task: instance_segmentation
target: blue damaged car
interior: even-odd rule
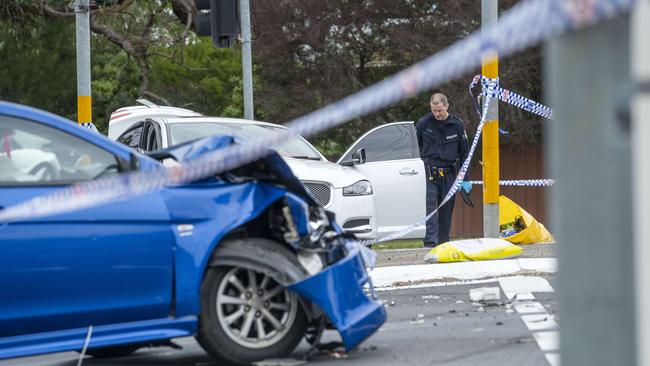
[[[141,347],[170,344],[172,338],[193,335],[208,353],[219,360],[241,364],[290,354],[303,337],[314,343],[324,327],[336,327],[348,351],[375,332],[387,318],[384,307],[363,290],[368,278],[360,246],[344,235],[331,216],[317,205],[278,155],[271,154],[252,163],[194,183],[167,188],[124,201],[46,217],[0,222],[0,359],[55,352],[87,349],[86,353],[95,357],[126,356]],[[215,136],[145,156],[63,118],[25,106],[0,101],[0,210],[67,186],[113,174],[164,169],[161,160],[184,162],[236,142],[230,136]]]

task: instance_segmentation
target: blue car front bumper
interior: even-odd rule
[[[353,247],[347,256],[338,262],[331,265],[315,275],[288,286],[289,289],[319,306],[339,331],[347,351],[351,350],[375,332],[386,320],[386,310],[380,301],[370,299],[363,291],[364,284],[369,280],[359,249]]]

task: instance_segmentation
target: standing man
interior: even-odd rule
[[[431,111],[420,118],[416,125],[417,138],[421,157],[425,166],[426,176],[426,209],[427,215],[436,209],[451,188],[458,170],[468,155],[469,147],[463,121],[458,117],[448,112],[449,103],[445,95],[436,92],[430,99],[430,105]],[[455,200],[453,196],[440,210],[427,221],[424,242],[424,247],[434,247],[449,240],[452,215]],[[461,189],[469,193],[471,189],[468,172],[465,176]]]

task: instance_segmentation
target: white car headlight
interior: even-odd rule
[[[354,196],[369,195],[373,194],[371,183],[367,180],[361,180],[349,186],[343,188],[343,196]]]

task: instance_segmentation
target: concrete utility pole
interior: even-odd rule
[[[77,0],[75,8],[76,18],[76,48],[77,70],[77,86],[78,108],[78,121],[79,125],[92,123],[91,77],[90,64],[90,17],[89,0]]]
[[[483,129],[482,144],[483,179],[484,183],[483,188],[483,199],[484,237],[494,238],[498,238],[500,233],[499,222],[499,170],[500,166],[499,159],[499,134],[498,111],[498,101],[493,99],[489,107],[485,124]],[[498,22],[498,0],[482,0],[482,29],[486,29],[492,25]],[[497,78],[499,74],[498,71],[498,54],[496,49],[488,49],[483,54],[482,75],[491,78]]]
[[[241,21],[242,45],[242,58],[243,80],[244,114],[244,119],[254,119],[253,100],[252,65],[251,39],[250,22],[250,9],[249,0],[239,0],[240,7]]]
[[[629,118],[625,117],[629,102],[630,69],[629,14],[550,40],[546,52],[546,92],[554,109],[554,119],[548,122],[550,139],[546,151],[552,174],[558,182],[551,192],[551,216],[555,237],[559,243],[557,292],[559,301],[561,365],[636,365],[635,332],[634,259],[632,201],[630,190],[631,164]]]
[[[650,31],[650,24],[647,20],[650,16],[650,1],[638,1],[632,16],[632,52],[631,58],[632,78],[634,82],[633,94],[631,100],[633,176],[632,182],[634,198],[633,204],[634,210],[634,217],[635,251],[633,257],[635,261],[637,336],[636,340],[638,365],[650,366],[650,315],[648,311],[650,304],[650,248],[648,241],[650,234],[650,213],[648,209],[650,205],[650,191],[647,186],[650,179],[650,144],[646,141],[650,135],[650,42],[646,39]]]

